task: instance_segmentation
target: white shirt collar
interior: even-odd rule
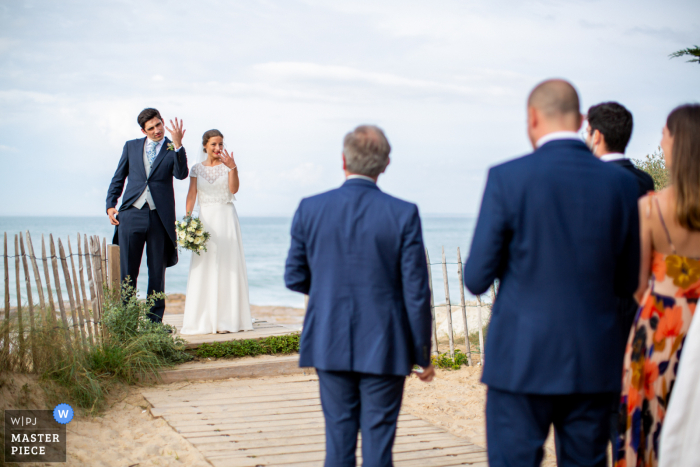
[[[556,140],[573,140],[582,141],[578,133],[570,131],[556,131],[543,136],[536,143],[536,147],[538,148],[547,143]]]
[[[606,162],[626,159],[626,156],[621,153],[613,152],[604,155],[600,157],[600,161]]]
[[[358,174],[353,174],[348,176],[347,175],[347,180],[354,179],[361,179],[369,181],[376,184],[375,180],[367,176],[362,175]]]

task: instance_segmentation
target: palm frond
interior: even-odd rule
[[[677,51],[669,55],[669,58],[676,58],[685,56],[689,56],[694,57],[687,61],[690,62],[696,62],[700,63],[700,49],[697,45],[691,48],[688,48]]]

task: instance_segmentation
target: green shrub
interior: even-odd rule
[[[455,349],[455,354],[454,359],[450,357],[448,353],[442,353],[437,356],[433,356],[431,359],[432,364],[437,368],[458,370],[463,365],[468,365],[468,358],[466,354],[461,352],[459,349]]]
[[[666,169],[664,155],[660,147],[653,153],[647,156],[642,160],[633,160],[636,167],[648,173],[654,181],[654,186],[656,192],[668,186],[670,182],[668,172]]]
[[[224,342],[204,343],[194,351],[199,358],[214,358],[237,357],[295,353],[299,351],[299,346],[300,334],[297,333],[289,335],[274,336],[258,339],[250,339]]]

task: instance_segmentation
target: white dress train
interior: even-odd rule
[[[199,256],[192,254],[181,334],[210,334],[223,331],[235,332],[253,329],[249,302],[247,274],[239,220],[233,202],[235,198],[228,189],[228,174],[231,169],[222,164],[211,167],[198,163],[193,166],[190,172],[191,177],[197,178],[197,194],[200,211],[199,216],[205,230],[212,235],[206,243],[207,251],[202,251]]]

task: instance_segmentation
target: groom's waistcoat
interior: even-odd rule
[[[428,274],[420,220],[416,206],[385,194],[371,181],[352,179],[336,190],[302,200],[293,220],[291,245],[285,271],[285,283],[291,290],[310,294],[300,346],[300,365],[330,371],[346,371],[391,375],[408,375],[414,364],[429,365],[431,318]]]
[[[106,209],[116,207],[117,202],[123,191],[122,203],[118,211],[129,208],[140,196],[148,186],[158,214],[172,242],[174,248],[176,245],[175,221],[176,217],[173,178],[181,180],[188,176],[187,158],[184,146],[178,151],[167,149],[171,142],[167,137],[158,154],[152,163],[150,173],[146,174],[143,157],[146,137],[126,142],[116,171],[109,187],[106,203]],[[177,262],[176,248],[174,260],[169,261],[169,266]],[[115,229],[115,243],[117,237]],[[127,182],[124,190],[125,181]]]

